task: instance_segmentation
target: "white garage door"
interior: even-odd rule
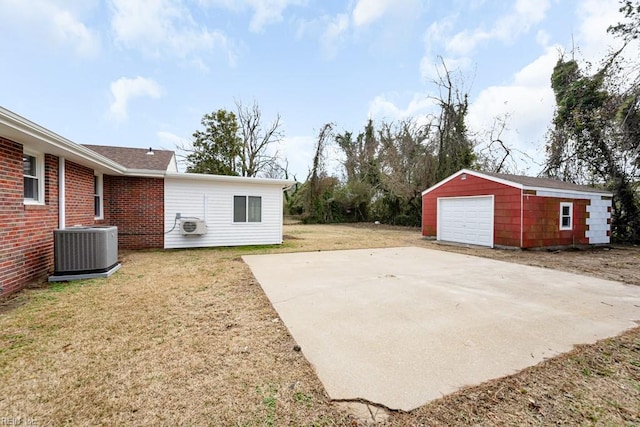
[[[438,198],[438,222],[437,239],[440,240],[493,247],[493,232],[494,228],[493,213],[493,196],[482,196],[480,197],[442,198]]]

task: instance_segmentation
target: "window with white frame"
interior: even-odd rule
[[[261,196],[234,196],[233,207],[233,220],[235,223],[252,222],[261,222]]]
[[[573,225],[573,203],[567,202],[560,202],[560,230],[571,230]]]
[[[94,174],[94,211],[95,219],[103,219],[103,174]]]
[[[24,202],[27,204],[40,204],[44,202],[44,165],[43,156],[34,152],[25,151],[23,153],[23,166],[24,188]]]

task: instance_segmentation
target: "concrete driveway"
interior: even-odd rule
[[[640,322],[640,288],[585,276],[447,252],[413,247],[243,256],[275,308],[308,359],[314,366],[331,399],[362,399],[394,409],[410,410],[464,386],[511,374],[560,353],[571,350],[574,345],[616,335]]]

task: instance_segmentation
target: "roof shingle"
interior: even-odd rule
[[[174,156],[174,152],[167,150],[153,150],[153,155],[147,154],[151,151],[149,149],[120,147],[82,144],[84,146],[101,155],[110,159],[129,169],[135,169],[161,171],[167,170]]]
[[[585,185],[581,185],[549,178],[533,177],[518,175],[489,172],[478,172],[478,173],[513,182],[528,187],[535,187],[555,189],[606,194],[610,194],[610,192],[608,191]]]

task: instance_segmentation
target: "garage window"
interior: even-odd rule
[[[560,205],[560,230],[571,230],[573,223],[573,203],[563,202]]]

